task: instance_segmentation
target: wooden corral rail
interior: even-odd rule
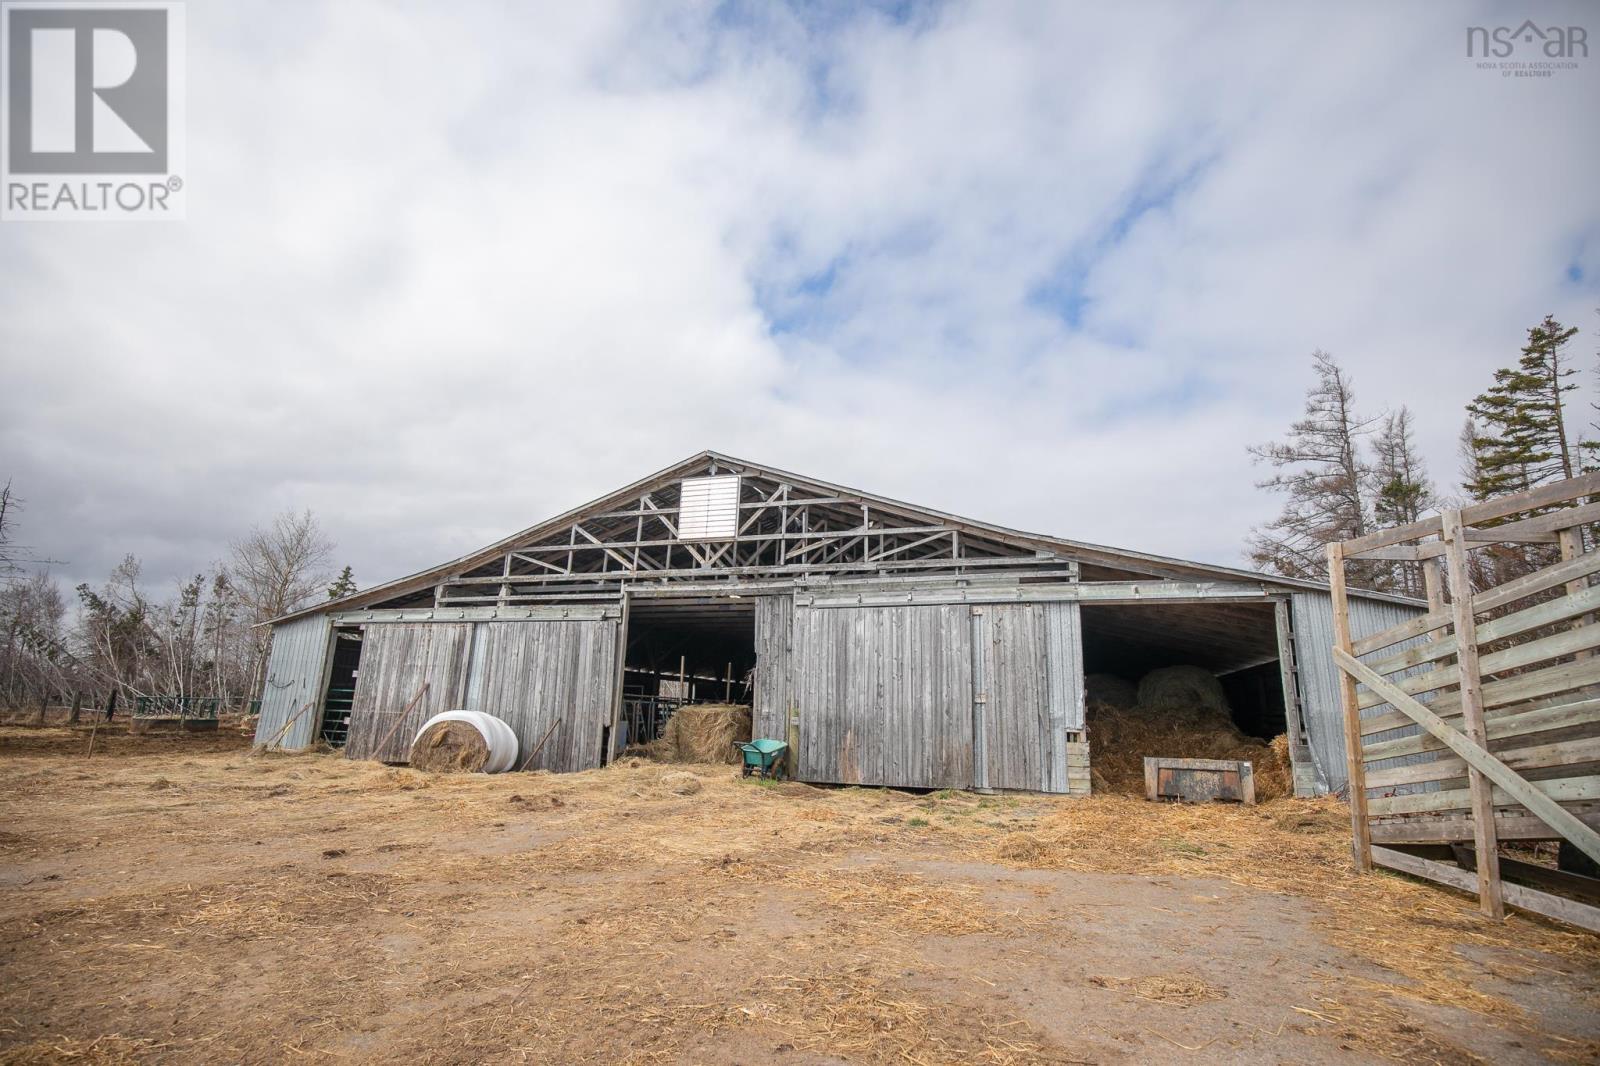
[[[1478,893],[1483,913],[1500,918],[1507,904],[1600,929],[1600,909],[1531,888],[1502,883],[1499,848],[1504,840],[1565,840],[1600,864],[1600,623],[1600,586],[1591,586],[1600,558],[1592,531],[1600,514],[1600,476],[1594,473],[1459,509],[1328,547],[1334,614],[1335,660],[1340,666],[1349,775],[1354,861],[1364,871],[1376,863]],[[1345,566],[1355,560],[1383,560],[1421,567],[1428,598],[1427,614],[1377,633],[1351,634]],[[1494,587],[1473,589],[1470,551],[1494,545],[1510,545],[1534,569]],[[1476,876],[1420,856],[1418,847],[1470,843]]]

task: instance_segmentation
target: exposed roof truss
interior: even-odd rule
[[[681,476],[646,485],[626,498],[540,528],[524,540],[455,573],[444,574],[435,589],[438,606],[509,605],[613,591],[622,585],[700,583],[710,579],[758,580],[822,574],[841,575],[903,571],[964,572],[998,567],[1052,573],[1059,578],[1075,577],[1074,561],[1061,554],[1017,545],[930,514],[824,489],[748,467],[729,470],[726,462],[707,461],[710,472],[738,474],[737,520],[731,537],[685,539],[680,533]]]
[[[541,603],[612,599],[624,588],[670,594],[704,588],[727,593],[870,575],[883,582],[937,573],[1018,581],[1256,581],[1265,589],[1327,589],[1321,583],[1265,575],[1021,531],[961,517],[706,451],[571,511],[440,566],[287,615],[275,622],[314,612],[404,608],[521,609]],[[715,538],[679,537],[678,488],[685,478],[738,475],[735,535]],[[1378,594],[1361,593],[1372,598],[1412,602]]]

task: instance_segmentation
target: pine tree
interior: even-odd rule
[[[1360,454],[1360,439],[1370,433],[1375,420],[1362,418],[1355,411],[1355,397],[1350,377],[1327,352],[1319,350],[1311,354],[1317,382],[1308,390],[1304,417],[1292,424],[1287,440],[1251,447],[1251,454],[1279,471],[1257,486],[1287,495],[1281,514],[1271,522],[1252,531],[1247,548],[1250,561],[1259,569],[1295,577],[1325,578],[1326,569],[1325,545],[1363,535],[1371,529],[1371,512],[1367,503],[1372,474]],[[1347,577],[1352,584],[1374,588],[1382,573],[1367,563],[1352,563]]]
[[[338,576],[329,586],[327,590],[328,600],[337,599],[354,593],[358,587],[353,577],[352,568],[346,564]]]
[[[1471,497],[1481,500],[1524,491],[1546,482],[1575,475],[1574,447],[1567,434],[1564,394],[1578,387],[1566,381],[1575,373],[1565,362],[1565,348],[1578,329],[1565,327],[1549,315],[1530,331],[1517,366],[1495,371],[1495,383],[1467,407],[1480,432],[1473,442],[1478,455],[1478,474],[1463,486]]]
[[[1407,407],[1402,406],[1399,410],[1386,416],[1373,444],[1374,458],[1373,470],[1375,479],[1374,520],[1378,528],[1402,525],[1417,521],[1436,504],[1436,497],[1414,438],[1413,416]],[[1422,595],[1424,590],[1420,567],[1414,563],[1396,563],[1393,568],[1390,587],[1410,595]]]
[[[1408,408],[1403,405],[1399,410],[1386,416],[1374,443],[1374,469],[1377,479],[1377,494],[1374,506],[1376,523],[1381,527],[1401,525],[1417,521],[1435,502],[1434,491],[1414,439],[1414,419]]]

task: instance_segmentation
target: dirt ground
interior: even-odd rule
[[[1471,1062],[1600,1060],[1600,939],[1536,920],[1483,921],[1469,899],[1393,875],[1348,872],[1344,810],[1333,802],[1282,800],[1257,808],[1165,806],[1118,796],[1078,800],[773,785],[741,780],[733,766],[668,767],[634,760],[580,775],[433,776],[325,755],[251,755],[242,735],[139,737],[103,732],[89,761],[86,729],[3,727],[0,746],[0,1062],[637,1062],[772,1063]]]

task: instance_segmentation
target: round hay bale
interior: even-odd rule
[[[678,795],[691,795],[699,792],[702,788],[702,782],[697,776],[686,771],[672,771],[663,775],[660,781],[662,787]]]
[[[1138,698],[1138,690],[1135,684],[1117,675],[1100,673],[1085,676],[1085,689],[1086,699],[1113,707],[1126,708],[1134,706]]]
[[[1221,684],[1211,672],[1201,668],[1189,666],[1176,666],[1158,669],[1146,674],[1138,684],[1137,703],[1146,709],[1164,711],[1213,711],[1228,716],[1231,712]]]
[[[481,771],[488,761],[490,754],[488,743],[476,727],[466,722],[456,720],[440,721],[425,729],[413,745],[410,762],[412,769],[435,773],[460,773]]]

